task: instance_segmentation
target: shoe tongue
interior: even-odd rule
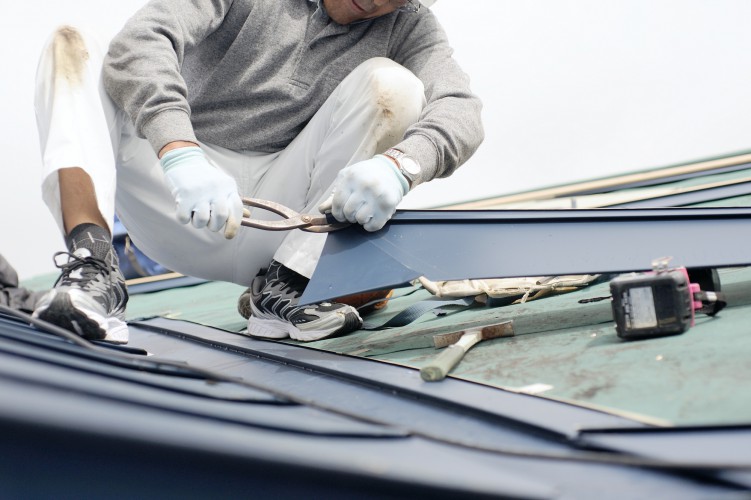
[[[84,258],[92,256],[92,253],[88,248],[82,247],[77,249],[72,253],[80,258]]]
[[[55,254],[54,259],[55,265],[59,267],[63,267],[71,264],[75,264],[86,258],[91,256],[92,254],[90,250],[86,248],[79,248],[72,252],[59,252]]]

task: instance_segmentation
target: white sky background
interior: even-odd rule
[[[403,201],[402,208],[428,207],[659,166],[751,149],[751,7],[749,0],[440,0],[433,8],[449,34],[457,59],[472,78],[472,88],[483,99],[486,140],[476,155],[452,177],[420,186]],[[33,106],[33,85],[38,53],[51,30],[63,22],[97,27],[105,35],[114,33],[144,0],[37,0],[32,3],[6,0],[0,15],[0,51],[4,67],[0,79],[0,158],[0,252],[16,267],[22,279],[53,271],[52,253],[63,249],[62,239],[40,196],[40,158]]]

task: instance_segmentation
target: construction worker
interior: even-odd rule
[[[85,338],[124,343],[128,338],[125,310],[128,294],[111,242],[111,227],[116,212],[138,249],[167,268],[188,275],[249,285],[249,336],[316,340],[357,330],[363,324],[356,309],[340,302],[297,306],[320,255],[326,235],[294,231],[285,233],[238,227],[242,216],[241,196],[275,201],[301,212],[329,210],[338,221],[361,224],[369,232],[383,228],[408,190],[435,178],[448,176],[473,154],[482,141],[481,102],[470,90],[468,78],[455,61],[444,31],[428,7],[436,0],[150,0],[125,24],[104,53],[90,35],[72,26],[55,30],[42,54],[37,73],[36,111],[43,156],[43,197],[64,234],[68,252],[56,254],[61,275],[54,289],[41,299],[33,315],[73,330]]]

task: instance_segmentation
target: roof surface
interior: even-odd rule
[[[664,425],[710,425],[751,423],[751,391],[744,390],[750,367],[751,347],[748,326],[751,322],[751,268],[721,269],[720,277],[731,304],[716,317],[698,317],[696,325],[684,334],[642,341],[623,341],[616,336],[609,301],[583,303],[579,301],[609,295],[608,283],[602,283],[573,292],[503,307],[448,307],[438,315],[430,311],[412,324],[400,327],[359,331],[343,337],[305,343],[288,340],[284,343],[377,360],[418,369],[438,354],[432,343],[433,335],[463,330],[465,324],[488,324],[514,320],[515,337],[484,341],[468,352],[450,376],[518,392],[523,392],[597,408],[617,414],[627,414],[642,421]],[[237,285],[213,282],[140,295],[132,295],[129,307],[129,319],[160,317],[187,321],[242,334],[248,323],[237,312],[237,299],[244,289]],[[384,323],[411,304],[433,297],[426,290],[416,287],[399,289],[387,308],[366,317],[369,323]]]
[[[719,274],[729,305],[715,317],[698,316],[696,325],[681,335],[638,341],[623,341],[615,335],[610,300],[591,300],[609,296],[607,279],[578,289],[502,306],[445,306],[401,327],[377,328],[413,304],[432,299],[430,293],[418,285],[397,288],[387,307],[366,317],[366,328],[344,337],[306,343],[255,340],[243,334],[247,324],[237,311],[237,299],[245,288],[228,283],[167,280],[132,285],[128,313],[132,349],[145,349],[157,359],[169,359],[247,381],[238,388],[230,381],[209,385],[229,399],[247,401],[242,410],[232,404],[197,401],[194,393],[210,390],[201,382],[178,389],[194,396],[175,395],[174,380],[131,379],[132,375],[100,371],[98,379],[77,374],[68,346],[65,353],[51,349],[61,343],[42,339],[36,349],[55,351],[56,362],[27,352],[21,365],[15,332],[23,326],[5,325],[7,347],[0,335],[0,386],[16,403],[13,415],[0,412],[0,424],[12,422],[21,436],[24,421],[49,431],[67,417],[76,434],[104,436],[113,428],[145,447],[149,440],[163,452],[182,448],[237,459],[215,477],[230,476],[248,460],[261,463],[270,482],[269,464],[316,471],[341,478],[339,493],[356,491],[358,481],[375,481],[381,494],[411,494],[421,487],[450,495],[477,494],[538,498],[604,495],[630,497],[669,493],[683,497],[720,497],[751,491],[749,471],[703,475],[693,468],[689,477],[579,459],[575,448],[623,451],[637,457],[694,463],[706,461],[747,466],[751,463],[751,392],[746,388],[751,366],[751,267],[721,268]],[[444,382],[423,382],[418,370],[439,353],[432,345],[434,335],[513,319],[515,336],[484,341],[472,348]],[[649,197],[751,176],[751,167],[742,164],[729,173],[700,172],[689,179],[650,180],[651,185],[628,188],[629,200]],[[743,206],[749,201],[745,193],[717,200],[711,190],[696,189],[706,194],[700,205]],[[544,203],[572,203],[573,186]],[[45,276],[24,283],[33,289],[49,286],[55,277]],[[576,197],[578,206],[607,195],[599,192]],[[568,459],[540,459],[547,452]],[[90,417],[75,423],[84,407]],[[57,404],[58,416],[44,411]],[[162,384],[171,386],[168,399]]]
[[[444,308],[442,316],[428,313],[415,322],[402,327],[358,331],[344,337],[307,343],[307,347],[378,360],[418,369],[438,353],[432,346],[432,335],[461,330],[464,324],[487,324],[508,320],[514,320],[516,337],[484,341],[468,353],[450,376],[514,391],[531,392],[541,397],[558,399],[618,413],[624,412],[642,420],[667,425],[751,424],[751,391],[741,390],[751,367],[751,337],[747,335],[747,325],[751,323],[751,270],[746,268],[720,269],[721,282],[730,305],[714,318],[699,315],[695,326],[682,335],[637,342],[626,342],[616,337],[610,301],[579,303],[584,299],[609,296],[608,283],[600,283],[572,292],[502,307]],[[239,333],[246,329],[246,323],[235,307],[243,287],[224,283],[206,283],[200,285],[131,296],[128,313],[130,318],[159,316],[190,321]],[[687,186],[702,186],[732,179],[751,178],[751,164],[742,164],[729,173],[704,172],[692,178],[618,191],[609,197],[627,193],[630,198],[644,199],[650,194],[680,191]],[[419,285],[398,289],[387,307],[366,318],[366,325],[383,323],[413,303],[429,299],[433,296]],[[743,206],[749,197],[744,195],[736,198],[704,201],[702,205]],[[701,235],[686,235],[687,240]],[[609,196],[599,193],[585,196]]]

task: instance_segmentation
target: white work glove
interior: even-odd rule
[[[235,180],[210,164],[200,147],[183,147],[166,152],[160,160],[166,179],[176,203],[176,215],[179,222],[187,225],[190,221],[195,228],[207,228],[215,233],[223,228],[225,237],[231,239],[236,235],[242,216],[243,207]]]
[[[331,197],[318,207],[322,213],[330,212],[340,222],[360,223],[367,231],[376,231],[382,228],[393,215],[397,206],[409,189],[408,181],[399,171],[392,161],[381,154],[370,159],[353,164],[340,171],[335,180]]]

